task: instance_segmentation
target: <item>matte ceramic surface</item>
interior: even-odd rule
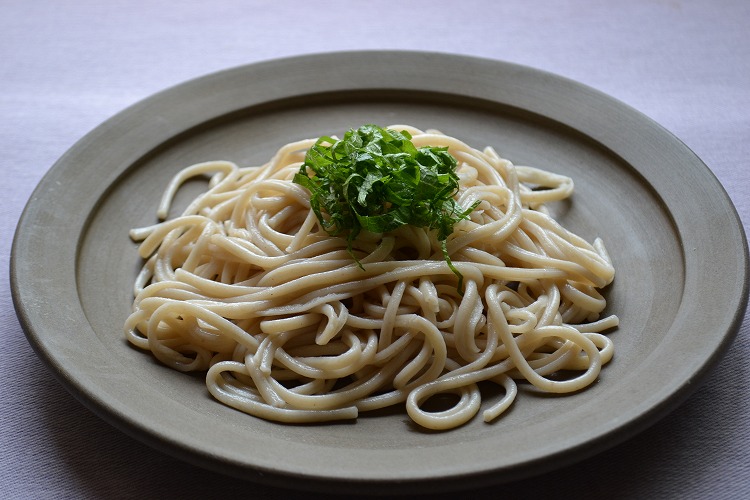
[[[20,222],[10,263],[14,302],[30,342],[66,388],[102,418],[145,443],[199,465],[244,478],[295,487],[335,491],[403,491],[446,490],[520,478],[571,463],[619,443],[660,418],[686,398],[723,354],[737,331],[747,299],[747,244],[733,206],[712,173],[686,146],[650,119],[606,95],[574,82],[533,69],[495,61],[440,54],[404,52],[329,53],[275,61],[223,71],[171,88],[127,109],[88,134],[57,162],[34,192]],[[619,315],[622,326],[609,334],[616,346],[615,357],[590,389],[563,397],[541,395],[523,386],[513,407],[495,423],[486,424],[478,417],[461,428],[442,433],[428,432],[412,424],[402,409],[361,416],[356,422],[292,426],[263,421],[223,406],[208,395],[201,377],[182,374],[159,365],[150,355],[130,347],[124,339],[122,325],[131,308],[133,280],[141,264],[127,230],[156,222],[155,209],[168,179],[184,166],[211,159],[226,159],[245,165],[261,164],[287,141],[342,132],[365,123],[405,124],[438,129],[480,148],[490,144],[505,158],[572,176],[577,187],[571,201],[553,206],[561,223],[588,239],[602,237],[615,263],[618,276],[606,292],[609,312]],[[178,208],[206,186],[192,181],[178,198]]]

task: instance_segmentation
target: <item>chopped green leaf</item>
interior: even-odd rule
[[[445,259],[451,269],[459,278],[459,290],[462,286],[462,276],[452,263],[448,254],[446,241],[456,223],[469,216],[479,202],[465,209],[458,205],[454,198],[459,188],[458,177],[455,170],[458,161],[443,147],[414,147],[409,132],[392,130],[373,125],[365,125],[356,130],[349,130],[341,140],[323,136],[307,151],[304,163],[293,180],[309,190],[311,206],[323,228],[332,236],[347,234],[349,251],[355,259],[351,245],[362,229],[377,233],[385,233],[406,224],[435,231]]]

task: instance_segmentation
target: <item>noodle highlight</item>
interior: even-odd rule
[[[230,162],[206,162],[186,168],[169,183],[157,213],[164,220],[175,192],[186,179],[211,173],[208,191],[196,198],[180,217],[130,232],[146,262],[136,281],[133,311],[125,323],[126,337],[133,345],[152,352],[163,364],[179,371],[206,371],[207,390],[218,400],[248,414],[278,422],[298,423],[357,418],[358,413],[403,403],[413,422],[430,429],[451,429],[472,420],[482,405],[479,384],[488,382],[500,385],[505,396],[482,412],[485,422],[493,421],[509,408],[518,393],[516,380],[523,380],[544,391],[563,394],[580,390],[594,382],[613,354],[613,342],[600,332],[618,326],[617,316],[601,317],[607,303],[598,290],[614,280],[614,268],[601,240],[590,243],[563,228],[550,216],[545,204],[567,198],[573,191],[572,179],[531,167],[515,166],[488,147],[482,152],[437,131],[424,132],[408,126],[388,127],[410,132],[414,146],[444,146],[458,161],[459,191],[455,199],[461,206],[480,205],[448,236],[447,251],[464,280],[464,290],[457,290],[456,276],[444,259],[434,232],[406,225],[386,234],[360,233],[351,247],[359,262],[348,252],[346,239],[327,235],[310,207],[309,192],[291,181],[315,139],[289,143],[264,166],[241,168]],[[427,411],[424,404],[435,395],[455,394],[454,402],[439,411]],[[571,379],[554,375],[570,371],[577,373]]]

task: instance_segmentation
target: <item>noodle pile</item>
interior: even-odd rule
[[[189,178],[211,173],[208,191],[196,198],[179,217],[130,232],[146,262],[136,281],[133,311],[125,323],[126,338],[135,346],[151,351],[163,364],[180,371],[206,371],[207,390],[219,401],[246,413],[268,420],[297,423],[357,418],[358,413],[403,403],[413,422],[430,429],[450,429],[472,420],[482,405],[479,382],[488,381],[502,386],[502,399],[482,411],[485,422],[498,418],[516,399],[518,379],[550,393],[575,392],[591,384],[613,355],[612,341],[600,333],[619,324],[616,316],[600,317],[607,303],[598,290],[613,281],[615,271],[600,239],[591,244],[560,226],[550,215],[544,204],[570,197],[574,186],[570,178],[530,167],[513,165],[490,148],[478,151],[450,136],[406,126],[391,126],[411,133],[413,145],[446,147],[457,160],[460,189],[456,198],[461,207],[482,201],[466,220],[457,223],[446,245],[452,261],[464,278],[464,289],[458,290],[456,274],[449,269],[433,232],[406,225],[388,234],[361,233],[352,244],[361,267],[347,250],[346,238],[328,236],[310,208],[309,192],[291,181],[315,139],[287,144],[264,166],[242,168],[224,161],[202,163],[184,169],[169,184],[157,214],[164,220],[176,190]],[[450,404],[434,412],[424,409],[430,397],[449,394]]]

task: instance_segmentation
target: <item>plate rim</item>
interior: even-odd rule
[[[218,71],[178,84],[156,93],[124,109],[92,130],[77,142],[49,169],[33,192],[19,220],[11,250],[10,268],[12,297],[20,322],[30,344],[62,384],[80,401],[105,420],[139,440],[177,457],[222,472],[227,467],[237,467],[232,473],[262,481],[285,485],[291,475],[324,489],[347,482],[347,478],[334,478],[256,467],[250,472],[246,465],[224,462],[217,468],[210,457],[202,456],[201,450],[187,450],[126,419],[122,413],[113,414],[112,408],[103,406],[98,394],[91,387],[83,385],[43,340],[44,334],[35,330],[33,312],[39,313],[21,296],[28,292],[29,286],[22,253],[30,244],[35,217],[40,217],[34,208],[48,193],[46,186],[53,174],[64,167],[68,159],[83,151],[99,139],[104,130],[119,126],[129,117],[140,113],[156,103],[166,105],[191,89],[209,87],[214,83],[250,74],[262,79],[280,71],[302,65],[308,67],[320,63],[332,67],[338,62],[368,59],[374,65],[376,61],[397,60],[403,66],[418,63],[425,65],[440,63],[474,69],[484,76],[488,71],[511,72],[520,81],[533,77],[591,97],[599,105],[622,110],[632,120],[647,125],[648,132],[662,134],[666,143],[676,144],[708,173],[724,202],[730,208],[728,224],[735,230],[740,252],[740,274],[745,277],[731,319],[718,345],[689,382],[684,384],[671,398],[653,405],[638,418],[618,426],[617,442],[623,441],[656,421],[687,398],[723,355],[735,337],[743,320],[748,294],[748,245],[739,216],[726,192],[709,168],[679,139],[645,115],[618,100],[592,88],[564,77],[515,63],[455,54],[411,51],[350,51],[305,55],[259,62]],[[433,478],[422,478],[397,484],[387,481],[348,477],[349,484],[372,483],[384,490],[400,490],[431,479],[443,489],[449,483]],[[615,443],[602,443],[600,439],[578,444],[578,460],[609,447]],[[548,455],[533,462],[534,467],[556,467]],[[471,94],[478,86],[467,85],[462,96],[481,99],[487,97]],[[272,90],[266,89],[266,93],[256,96],[259,102],[271,102]],[[233,110],[216,109],[217,117],[222,117]],[[519,474],[530,467],[530,463],[517,466]],[[477,479],[490,481],[485,470]],[[529,108],[521,103],[512,103],[525,110]],[[163,130],[161,135],[170,134],[170,130]],[[88,220],[81,223],[82,228],[88,224]],[[395,91],[404,87],[394,86]]]

